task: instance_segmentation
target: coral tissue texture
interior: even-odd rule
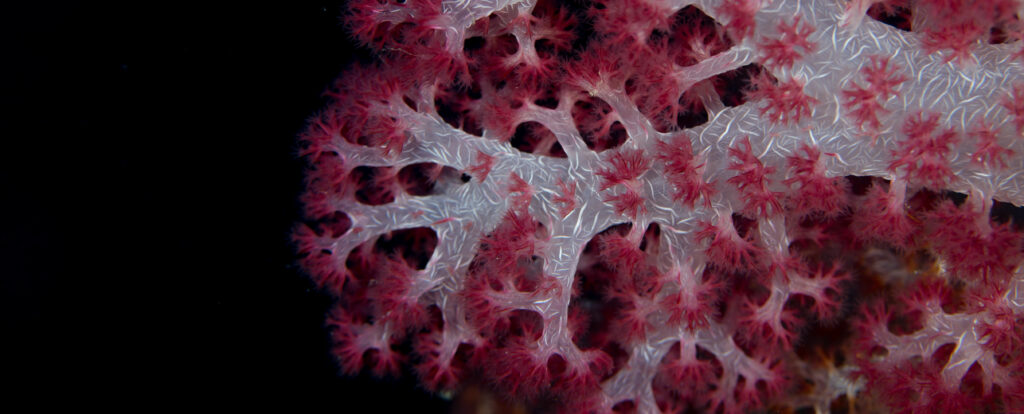
[[[337,303],[326,319],[340,369],[346,375],[417,376],[423,387],[447,396],[477,384],[535,412],[1023,412],[1022,370],[1024,346],[1024,257],[1019,206],[1024,205],[1024,54],[1020,45],[1022,5],[1018,0],[767,0],[419,1],[352,0],[342,16],[353,39],[374,56],[345,70],[301,138],[301,154],[308,163],[304,219],[293,232],[302,266]]]

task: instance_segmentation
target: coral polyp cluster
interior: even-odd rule
[[[964,1],[898,0],[811,1],[783,0],[403,1],[353,0],[344,17],[353,38],[375,58],[347,69],[326,95],[331,99],[302,136],[302,155],[308,162],[305,218],[294,232],[301,263],[316,283],[336,300],[327,322],[339,364],[344,374],[417,375],[425,389],[450,393],[478,383],[540,412],[693,412],[732,413],[774,410],[936,412],[1018,412],[1024,409],[1024,270],[1022,120],[1022,3],[1003,0],[977,7]]]

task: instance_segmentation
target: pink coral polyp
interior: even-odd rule
[[[902,1],[709,0],[691,4],[661,0],[550,1],[546,0],[353,0],[344,14],[345,27],[370,59],[351,65],[326,94],[328,102],[300,136],[299,154],[308,163],[303,218],[293,233],[299,264],[335,303],[327,319],[333,351],[343,375],[416,376],[427,390],[452,394],[476,384],[536,412],[825,412],[840,405],[852,412],[1024,412],[1024,327],[1024,270],[1022,145],[1024,65],[1018,62],[1021,1]]]

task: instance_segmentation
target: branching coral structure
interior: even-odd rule
[[[1022,30],[1024,3],[1014,0],[984,2],[916,0],[599,0],[566,2],[523,0],[352,0],[343,18],[353,38],[376,57],[346,70],[327,94],[330,100],[301,136],[301,155],[308,163],[303,219],[293,232],[300,262],[315,283],[336,300],[327,322],[343,374],[416,375],[425,389],[448,393],[479,383],[538,412],[735,413],[809,409],[815,412],[1024,412],[1024,237],[1019,206],[1024,206],[1024,138]]]

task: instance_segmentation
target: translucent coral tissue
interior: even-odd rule
[[[818,412],[1024,412],[1024,213],[1024,156],[1020,98],[1024,77],[1022,3],[913,0],[740,0],[420,1],[352,0],[342,17],[353,39],[374,58],[346,68],[299,139],[307,168],[304,216],[293,231],[299,262],[316,284],[335,300],[326,319],[341,375],[416,376],[424,388],[449,397],[473,384],[536,412],[734,413],[809,409]]]

